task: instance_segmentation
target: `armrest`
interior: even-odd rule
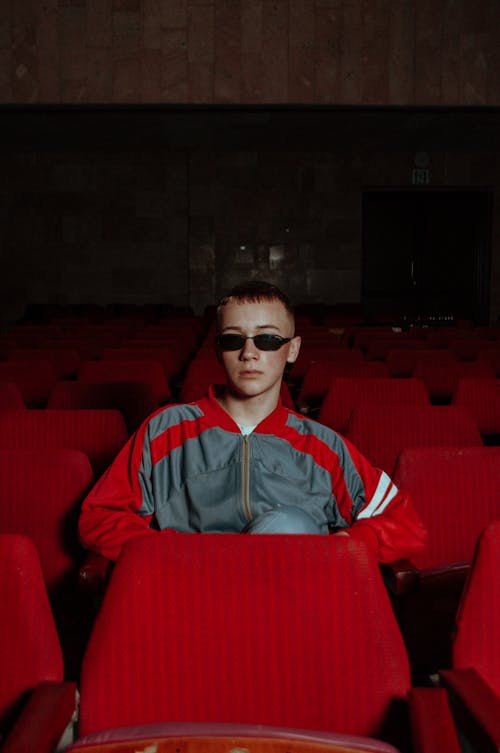
[[[104,591],[112,571],[114,563],[110,560],[99,554],[91,552],[88,553],[84,562],[80,567],[79,572],[79,583],[83,590],[95,593],[103,592]]]
[[[397,596],[402,596],[417,590],[420,577],[419,571],[416,567],[410,560],[405,559],[381,565],[381,570],[383,578],[387,588],[392,595]]]
[[[76,682],[57,682],[41,682],[34,690],[11,731],[8,735],[2,747],[2,753],[25,753],[29,751],[33,753],[53,753],[66,729],[73,719],[76,709]]]
[[[408,696],[413,747],[414,753],[460,753],[461,749],[453,717],[449,705],[446,690],[441,688],[418,687],[410,689]]]
[[[442,670],[440,676],[449,693],[450,702],[459,722],[465,733],[472,741],[476,741],[480,751],[500,751],[500,698],[475,669],[471,668],[458,669]]]

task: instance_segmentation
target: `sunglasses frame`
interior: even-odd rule
[[[252,336],[246,336],[235,333],[225,333],[227,334],[217,335],[215,339],[215,344],[223,351],[237,351],[243,349],[247,340],[251,339],[258,350],[266,352],[274,352],[280,349],[285,344],[291,341],[293,338],[286,338],[270,333],[263,333]],[[223,338],[234,338],[233,342],[239,341],[235,347],[226,347],[222,344]],[[260,347],[257,341],[263,342],[262,338],[265,338],[264,342],[272,343],[274,347]]]

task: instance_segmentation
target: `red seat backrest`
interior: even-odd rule
[[[21,361],[0,362],[0,381],[14,382],[17,385],[27,406],[40,407],[44,407],[47,401],[51,390],[56,381],[56,376],[52,364],[46,360],[41,358],[34,361],[25,362]]]
[[[416,405],[431,405],[426,388],[421,380],[411,378],[407,379],[347,377],[339,377],[332,380],[321,407],[318,420],[328,426],[343,433],[353,408],[363,404]]]
[[[113,460],[128,439],[128,434],[123,417],[120,412],[112,409],[52,410],[42,409],[13,411],[0,416],[0,449],[38,449],[45,448],[66,449],[79,449],[87,455],[96,476],[100,475]]]
[[[60,450],[39,448],[35,450],[14,449],[0,449],[0,532],[24,534],[35,542],[38,551],[47,588],[53,594],[76,570],[83,557],[84,552],[77,539],[76,531],[80,504],[93,483],[93,473],[87,456],[79,450]]]
[[[78,378],[81,382],[96,383],[127,381],[142,381],[151,385],[153,392],[159,404],[165,403],[170,397],[170,388],[167,382],[162,365],[151,357],[151,360],[109,361],[86,361],[81,365]]]
[[[476,421],[483,437],[500,433],[500,381],[494,378],[470,377],[460,377],[452,399],[452,404],[468,409]]]
[[[48,598],[36,549],[32,541],[24,536],[5,534],[0,534],[0,602],[2,606],[2,618],[0,622],[0,705],[0,738],[6,732],[24,704],[27,696],[40,681],[60,681],[63,677],[63,662],[61,649]]]
[[[1,413],[11,410],[21,410],[26,408],[23,397],[19,388],[14,382],[6,382],[2,381],[0,384],[0,413]]]
[[[409,447],[442,446],[451,447],[482,446],[483,442],[476,423],[467,410],[454,406],[374,405],[359,406],[352,411],[345,434],[372,463],[392,475],[397,458],[402,449]]]
[[[500,517],[500,447],[473,447],[453,448],[427,447],[406,449],[402,451],[398,459],[394,475],[396,485],[410,493],[414,504],[429,532],[429,540],[426,549],[412,559],[418,567],[423,568],[472,560],[475,543],[480,531],[490,522]]]
[[[151,385],[145,382],[125,382],[88,383],[78,381],[61,381],[56,383],[50,394],[46,409],[113,409],[118,410],[122,413],[128,430],[130,434],[158,407],[158,402],[153,393]]]
[[[496,520],[486,527],[480,536],[472,566],[471,573],[462,597],[456,620],[457,626],[452,649],[453,666],[457,668],[474,668],[491,687],[498,697],[500,697],[500,614],[500,521]]]
[[[159,534],[155,537],[136,537],[126,545],[116,565],[85,654],[81,676],[80,735],[106,728],[159,721],[232,722],[294,727],[383,737],[391,706],[404,698],[411,681],[407,656],[376,561],[361,544],[341,537],[315,536],[216,534]]]
[[[347,362],[342,362],[323,360],[318,360],[309,364],[306,371],[300,388],[298,400],[299,406],[315,405],[323,400],[333,378],[344,377],[384,378],[390,376],[388,368],[384,362],[374,361],[367,362],[363,361]]]

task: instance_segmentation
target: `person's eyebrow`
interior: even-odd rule
[[[274,329],[279,331],[279,327],[275,325],[271,324],[264,324],[258,325],[256,327],[257,330],[268,329]],[[224,332],[227,330],[236,330],[243,333],[244,328],[236,325],[228,325],[221,330]]]

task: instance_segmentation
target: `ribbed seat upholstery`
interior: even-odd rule
[[[331,361],[343,363],[359,363],[364,361],[362,350],[347,347],[346,343],[342,341],[334,342],[330,345],[309,345],[306,343],[302,344],[297,360],[293,363],[290,369],[290,376],[293,381],[299,383],[302,381],[309,366],[312,362],[320,360],[325,361]]]
[[[452,404],[466,408],[477,422],[479,430],[485,441],[492,437],[496,441],[500,435],[500,381],[495,378],[467,377],[461,377],[458,381],[452,400]]]
[[[32,541],[24,536],[5,534],[0,534],[0,601],[2,605],[2,618],[0,622],[0,705],[0,739],[7,733],[23,707],[28,697],[41,681],[61,681],[63,677],[63,659],[58,637],[51,610],[36,549]]]
[[[452,650],[452,669],[444,671],[440,674],[450,694],[458,725],[467,736],[468,749],[482,751],[499,750],[500,743],[500,523],[498,519],[486,526],[479,537],[469,579],[466,584],[457,614]]]
[[[322,423],[340,432],[344,432],[351,413],[354,407],[367,404],[392,405],[430,405],[429,395],[421,379],[408,379],[347,377],[339,377],[332,380],[327,393],[322,403],[318,419]]]
[[[90,488],[94,478],[90,463],[86,455],[79,450],[38,448],[34,449],[0,449],[0,532],[22,534],[31,538],[35,542],[40,559],[46,585],[50,593],[54,594],[75,573],[84,553],[77,539],[76,526],[80,503]]]
[[[141,422],[158,407],[158,402],[153,393],[151,385],[145,382],[116,382],[94,383],[82,382],[78,381],[61,381],[56,383],[51,391],[46,409],[114,409],[120,411],[125,421],[127,429],[130,434],[137,429]]]
[[[12,350],[8,356],[8,361],[37,361],[41,359],[46,360],[51,364],[57,379],[68,379],[76,377],[80,363],[80,357],[78,353],[75,349],[65,348],[17,348]]]
[[[455,361],[448,363],[437,363],[430,360],[421,361],[417,359],[413,372],[413,376],[421,379],[425,385],[431,400],[435,404],[447,404],[451,402],[453,394],[461,377],[496,377],[493,368],[489,363],[478,361]]]
[[[52,364],[47,360],[40,358],[30,362],[17,361],[0,362],[0,381],[14,382],[17,385],[21,393],[26,406],[31,407],[44,407],[47,401],[51,390],[56,381],[56,376]]]
[[[128,439],[128,434],[123,417],[118,411],[109,409],[61,410],[15,410],[0,416],[0,449],[39,449],[46,448],[65,449],[79,449],[87,455],[96,476],[100,475],[111,462]]]
[[[402,449],[408,447],[442,446],[449,447],[482,446],[483,442],[477,424],[467,410],[458,406],[372,405],[364,405],[353,409],[346,430],[345,434],[374,465],[392,475],[397,458]]]
[[[456,632],[453,643],[453,668],[474,668],[500,700],[500,519],[487,525],[478,539],[477,549],[472,568],[471,576],[467,584],[456,619]]]
[[[14,382],[10,382],[0,381],[0,413],[1,413],[11,410],[21,410],[26,408],[23,397],[19,388]]]
[[[340,377],[359,377],[370,378],[375,377],[382,378],[390,376],[388,368],[384,362],[372,361],[368,362],[362,361],[349,362],[341,361],[318,360],[309,364],[300,387],[299,395],[297,401],[300,409],[316,408],[321,404],[327,392],[333,378]]]
[[[170,386],[174,377],[180,370],[182,366],[182,359],[176,354],[175,349],[165,345],[155,345],[153,342],[149,347],[145,346],[134,346],[131,340],[128,345],[115,348],[105,348],[102,353],[101,358],[104,361],[147,361],[154,360],[160,363],[164,371],[166,381]]]
[[[81,364],[78,377],[79,381],[90,383],[98,383],[128,381],[142,381],[151,385],[155,397],[159,404],[165,404],[170,397],[171,391],[166,379],[162,365],[151,357],[151,360],[109,361],[87,361]]]
[[[389,705],[405,699],[410,680],[406,654],[377,565],[362,546],[336,537],[303,536],[179,535],[160,534],[152,539],[139,537],[128,543],[116,566],[84,658],[81,683],[80,733],[84,735],[108,727],[159,721],[209,721],[269,724],[383,737],[390,723]]]
[[[280,728],[307,736],[308,732],[358,736],[357,741],[344,739],[339,750],[386,750],[383,741],[395,743],[400,750],[409,750],[408,706],[412,707],[415,735],[423,742],[432,733],[434,749],[457,753],[459,749],[443,690],[410,688],[410,673],[406,652],[377,563],[363,545],[342,537],[297,535],[183,534],[160,533],[155,537],[137,537],[126,544],[114,570],[84,658],[80,687],[80,738],[74,750],[91,743],[86,734],[98,741],[131,741],[134,752],[139,747],[138,740],[150,737],[152,749],[162,750],[162,735],[186,727],[186,721],[207,733],[228,724],[237,740],[251,726],[265,736]],[[268,750],[247,743],[248,749]],[[432,750],[422,742],[418,750]]]
[[[407,348],[396,348],[389,350],[385,358],[391,376],[401,378],[410,377],[415,375],[415,369],[417,362],[448,365],[456,363],[455,357],[449,350],[437,348],[433,349],[409,347]]]
[[[474,552],[475,543],[484,526],[500,517],[500,447],[427,447],[406,449],[400,453],[393,478],[396,485],[410,493],[414,504],[429,532],[428,547],[412,559],[413,563],[418,569],[418,587],[400,601],[398,612],[402,628],[414,667],[421,673],[433,673],[450,665],[450,640],[458,603]]]
[[[396,485],[408,491],[421,517],[425,522],[429,532],[429,541],[425,550],[412,559],[419,568],[443,566],[458,562],[471,561],[478,535],[487,524],[500,517],[500,447],[422,447],[403,450],[399,456],[393,479]]]
[[[39,555],[44,578],[62,644],[68,676],[77,677],[84,644],[88,636],[88,629],[94,610],[79,591],[78,570],[84,559],[85,553],[77,538],[77,525],[81,501],[91,488],[94,478],[88,457],[80,451],[68,449],[63,450],[39,448],[35,450],[11,449],[0,450],[0,532],[21,534],[30,537],[35,544]]]

